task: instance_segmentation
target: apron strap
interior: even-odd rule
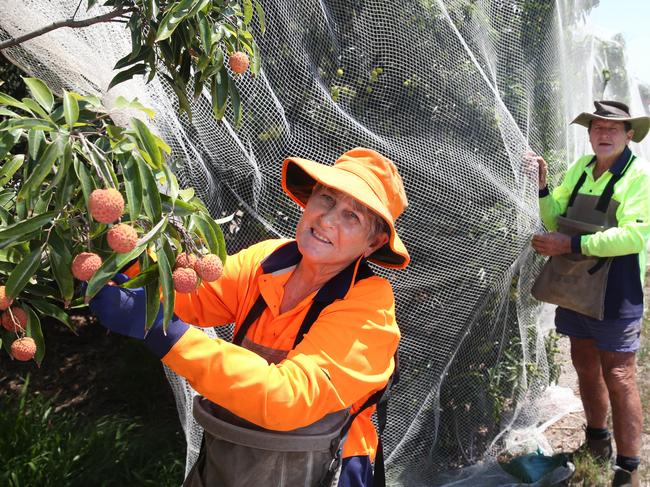
[[[631,159],[621,173],[613,175],[605,188],[599,199],[595,209],[603,213],[606,213],[613,194],[615,184],[622,178],[636,157],[637,156],[632,155]]]
[[[574,202],[581,187],[586,179],[587,174],[584,170],[573,189],[568,202],[567,208],[573,206]],[[595,155],[591,160],[587,165],[591,164],[595,159]],[[566,211],[565,213],[564,215],[566,215]]]

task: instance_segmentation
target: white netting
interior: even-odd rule
[[[106,92],[114,63],[128,51],[131,39],[121,24],[105,24],[77,30],[61,29],[6,52],[24,70],[47,81],[56,90],[67,89],[100,95],[109,108],[120,94],[156,109],[155,129],[164,137],[181,163],[179,173],[184,183],[195,187],[215,217],[238,212],[233,224],[225,230],[230,254],[267,236],[290,236],[300,212],[280,191],[280,169],[283,158],[291,154],[330,163],[345,150],[360,145],[375,148],[395,161],[405,181],[410,205],[397,228],[413,258],[406,271],[377,271],[393,282],[403,339],[401,345],[401,377],[390,403],[388,426],[384,437],[390,481],[405,485],[436,485],[471,477],[474,484],[494,484],[488,472],[477,482],[475,469],[460,469],[497,455],[509,431],[527,427],[550,415],[536,406],[550,379],[545,339],[538,322],[538,306],[528,298],[532,282],[542,263],[531,251],[528,239],[539,227],[536,185],[522,172],[521,154],[530,147],[546,156],[555,181],[568,162],[588,149],[585,128],[566,126],[579,111],[591,111],[593,98],[616,98],[628,102],[636,114],[643,113],[638,88],[626,74],[622,46],[595,38],[582,25],[582,12],[595,1],[453,0],[311,0],[263,2],[267,18],[267,33],[258,36],[263,60],[262,74],[255,79],[245,76],[238,81],[246,111],[241,128],[213,121],[207,93],[194,103],[192,121],[176,115],[174,92],[157,80],[146,86],[139,78]],[[0,38],[14,37],[71,15],[79,0],[32,0],[0,3]],[[169,374],[188,441],[188,467],[194,460],[201,437],[188,411],[192,392],[183,381]],[[97,8],[76,17],[95,16],[102,10]],[[643,155],[644,146],[632,147]]]

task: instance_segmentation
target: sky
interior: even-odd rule
[[[634,75],[646,84],[650,84],[650,0],[600,0],[599,6],[593,9],[588,19],[591,24],[598,27],[606,36],[610,37],[618,33],[622,33],[625,39],[628,62]]]

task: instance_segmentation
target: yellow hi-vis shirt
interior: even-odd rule
[[[271,273],[264,273],[261,262],[275,257],[277,249],[291,242],[287,240],[268,240],[252,246],[227,259],[222,277],[214,283],[204,283],[193,293],[176,295],[175,313],[187,323],[206,328],[236,322],[235,333],[261,292],[268,306],[248,331],[247,338],[257,344],[270,348],[289,351],[287,357],[278,364],[270,364],[263,358],[251,351],[221,339],[212,339],[200,330],[191,327],[178,338],[161,360],[173,370],[185,377],[200,394],[242,418],[267,429],[286,431],[310,425],[330,413],[360,406],[368,396],[384,387],[394,370],[394,356],[401,336],[395,319],[394,298],[391,286],[386,279],[374,276],[354,282],[354,273],[337,281],[342,298],[325,307],[301,342],[292,350],[298,330],[317,292],[311,294],[289,311],[279,314],[285,285],[294,267],[284,268]],[[350,429],[343,451],[343,457],[366,455],[374,458],[378,437],[370,417],[375,408],[369,408],[356,418]]]

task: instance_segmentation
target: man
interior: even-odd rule
[[[544,158],[531,154],[537,161],[541,218],[549,232],[533,236],[534,251],[550,257],[532,289],[535,297],[558,305],[555,320],[557,331],[570,337],[572,362],[577,372],[581,397],[587,422],[585,449],[598,459],[609,460],[613,454],[607,420],[608,408],[611,403],[613,428],[617,456],[612,486],[639,486],[638,471],[642,422],[641,402],[636,382],[635,352],[639,347],[643,305],[643,284],[646,268],[647,244],[650,233],[650,169],[647,162],[635,156],[628,147],[629,141],[640,142],[650,129],[650,117],[631,117],[627,105],[614,101],[595,102],[596,112],[581,114],[572,122],[587,127],[594,154],[581,157],[568,169],[561,184],[550,193],[547,187],[547,165]]]

